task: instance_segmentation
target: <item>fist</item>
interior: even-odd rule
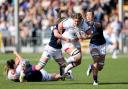
[[[85,33],[88,35],[92,35],[93,33],[92,29],[88,29]]]

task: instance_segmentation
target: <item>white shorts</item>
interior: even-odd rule
[[[43,69],[40,70],[40,71],[42,75],[42,81],[48,81],[52,80],[51,74],[50,74],[46,71]]]
[[[59,59],[63,57],[63,55],[61,49],[56,49],[48,45],[46,45],[44,49],[44,51],[41,58],[46,57],[48,58],[53,57],[55,59]]]
[[[74,47],[79,49],[80,47],[81,49],[81,46],[79,42],[73,42],[75,43],[71,42],[73,43],[68,42],[70,43],[66,42],[65,43],[63,42],[62,46],[64,51],[65,51],[70,48]]]
[[[90,44],[89,46],[90,50],[90,54],[93,49],[97,49],[99,51],[99,55],[106,55],[106,44],[100,45],[98,46],[94,44]],[[92,56],[94,55],[92,54],[91,54]]]

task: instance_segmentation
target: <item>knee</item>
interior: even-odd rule
[[[58,60],[60,59],[56,60],[56,61],[59,65],[61,67],[66,67],[66,63],[65,60]]]
[[[76,66],[80,65],[82,63],[76,63]]]
[[[82,63],[80,62],[72,62],[72,64],[74,67],[80,65]]]
[[[80,65],[81,63],[81,61],[77,62],[76,61],[76,66]]]
[[[98,70],[101,71],[102,70],[104,65],[100,65],[99,63],[98,67]]]
[[[66,67],[66,63],[61,62],[59,63],[58,63],[60,67]]]
[[[66,67],[66,63],[64,59],[63,61],[60,61],[60,67]]]

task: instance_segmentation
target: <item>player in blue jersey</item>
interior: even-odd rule
[[[36,66],[32,69],[37,70],[39,70],[43,68],[46,64],[50,58],[51,57],[53,57],[58,64],[59,64],[60,68],[60,73],[62,76],[65,65],[66,67],[66,62],[65,61],[61,50],[62,46],[60,39],[58,37],[59,31],[58,30],[58,26],[56,23],[55,25],[51,27],[52,33],[51,34],[51,38],[49,44],[45,46],[43,53],[37,65],[34,65]],[[59,18],[57,23],[58,23],[64,18],[62,17],[61,16],[61,11],[59,11]],[[62,39],[65,40],[69,40],[63,37]]]
[[[86,15],[86,20],[89,27],[90,25],[90,29],[93,31],[92,36],[91,38],[89,48],[90,46],[90,52],[93,60],[93,64],[90,64],[87,71],[87,76],[89,76],[92,71],[93,74],[93,78],[94,82],[93,85],[98,85],[98,72],[102,70],[104,65],[105,58],[106,52],[106,43],[105,39],[103,35],[103,31],[101,23],[97,22],[95,22],[94,17],[94,12],[91,10],[87,10],[85,17]]]
[[[52,32],[51,37],[49,44],[45,46],[43,53],[38,64],[38,65],[35,66],[35,70],[39,70],[43,68],[46,64],[50,58],[51,57],[53,57],[58,64],[59,64],[60,68],[61,71],[65,66],[66,66],[64,58],[61,50],[62,46],[61,42],[60,41],[56,36],[55,38],[56,33],[57,35],[58,33],[57,25],[55,25],[51,28]],[[59,74],[62,74],[62,70],[61,73]]]

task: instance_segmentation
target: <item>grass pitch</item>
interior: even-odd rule
[[[88,78],[86,75],[86,71],[89,64],[93,62],[92,61],[91,58],[89,54],[85,54],[83,55],[82,64],[79,66],[73,69],[74,80],[70,80],[60,81],[62,80],[57,81],[41,82],[30,82],[18,83],[11,81],[7,80],[5,76],[3,74],[4,63],[5,63],[7,59],[14,58],[16,57],[12,54],[0,54],[0,89],[128,89],[128,56],[126,55],[118,55],[118,59],[111,59],[111,56],[109,55],[106,56],[106,60],[104,68],[99,74],[99,83],[101,83],[97,86],[93,86],[92,83],[92,76],[91,74]],[[46,70],[49,72],[59,72],[58,67],[58,66],[54,60],[49,60],[49,61],[46,66],[45,69]],[[29,60],[32,64],[37,64],[38,62],[39,57],[40,59],[41,54],[21,54],[24,58],[28,58]]]

